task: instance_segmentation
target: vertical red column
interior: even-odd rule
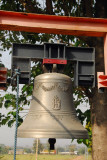
[[[106,32],[104,39],[104,59],[105,71],[105,75],[107,75],[107,34]]]
[[[0,68],[0,90],[5,90],[6,89],[7,75],[7,68],[1,67]]]
[[[98,85],[98,90],[100,88],[107,87],[107,34],[106,32],[104,39],[104,63],[105,69],[105,73],[103,72],[99,72],[97,73]]]

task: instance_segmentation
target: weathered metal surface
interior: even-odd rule
[[[88,18],[74,17],[58,16],[52,15],[48,15],[25,13],[16,12],[6,11],[2,11],[1,9],[0,14],[0,29],[3,30],[23,31],[29,32],[44,33],[62,34],[69,35],[87,36],[104,37],[107,32],[107,19],[102,19]]]
[[[35,78],[33,95],[33,99],[31,101],[31,106],[28,114],[24,121],[18,129],[18,137],[24,137],[45,138],[77,138],[75,139],[82,138],[88,138],[88,132],[84,128],[78,119],[76,115],[76,112],[73,103],[72,83],[71,78],[63,74],[55,73],[45,73],[41,75],[40,75]]]

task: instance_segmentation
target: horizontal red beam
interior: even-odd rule
[[[44,33],[63,34],[68,35],[87,36],[104,37],[107,32],[107,19],[102,19],[88,18],[84,18],[78,17],[80,18],[74,17],[59,16],[51,15],[43,15],[37,14],[25,13],[6,11],[2,11],[1,9],[0,14],[0,30],[4,30],[21,31],[29,32]]]

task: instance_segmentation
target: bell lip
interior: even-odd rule
[[[52,137],[50,138],[63,139],[89,139],[89,136],[88,135],[84,136],[78,136],[72,137],[68,136],[70,137],[66,136],[65,137],[63,136],[64,137],[60,136],[49,136],[51,135],[47,136],[27,136],[23,135],[25,136],[19,135],[18,138],[41,138],[41,139],[45,138],[49,138]]]
[[[48,138],[52,137],[50,138],[65,139],[88,139],[89,138],[88,131],[87,130],[81,131],[79,131],[79,133],[75,131],[68,131],[71,133],[63,132],[61,134],[60,130],[59,132],[52,132],[54,133],[50,132],[44,132],[46,133],[42,132],[32,132],[32,133],[28,131],[20,131],[19,129],[18,133],[18,137],[21,138]]]

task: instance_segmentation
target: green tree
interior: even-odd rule
[[[64,147],[59,147],[61,146],[57,147],[57,152],[64,152],[65,151]]]
[[[72,152],[74,152],[76,149],[76,145],[74,144],[75,145],[70,145],[69,147],[69,151]]]
[[[8,154],[8,150],[9,152],[10,147],[5,146],[4,144],[0,144],[0,154]]]
[[[46,150],[47,149],[49,153],[50,151],[50,145],[48,141],[47,140],[46,146]]]
[[[42,143],[41,144],[40,139],[38,139],[38,154],[42,151],[43,151],[44,147]],[[36,148],[37,150],[36,146],[37,148],[37,138],[35,141],[34,139],[33,148],[33,152],[36,153]]]
[[[32,153],[32,150],[29,148],[24,148],[24,152],[28,153]]]
[[[50,0],[46,0],[43,8],[39,2],[35,0],[0,0],[0,10],[6,10],[36,13],[48,14],[52,14],[66,16],[90,17],[103,18],[107,18],[107,9],[106,0],[100,1],[102,0]],[[75,103],[76,107],[84,101],[88,97],[91,108],[91,115],[92,131],[88,128],[90,139],[88,140],[80,140],[78,143],[83,142],[87,145],[93,146],[93,150],[92,149],[93,155],[93,160],[101,160],[99,159],[105,160],[107,156],[106,148],[107,140],[106,136],[107,120],[107,95],[106,90],[101,96],[98,92],[97,87],[97,81],[95,89],[89,88],[75,88],[73,92],[77,95],[77,99]],[[104,71],[104,67],[103,46],[103,39],[101,38],[82,37],[78,37],[77,39],[73,36],[46,34],[29,33],[21,32],[4,31],[0,31],[1,48],[0,49],[4,51],[5,50],[10,48],[13,42],[24,43],[30,43],[34,44],[37,42],[41,43],[44,41],[46,42],[50,39],[52,42],[54,38],[59,39],[64,43],[70,45],[79,46],[83,46],[85,45],[95,47],[96,51],[96,73],[99,71]],[[9,127],[14,123],[15,119],[15,95],[11,94],[7,94],[3,97],[0,98],[1,102],[5,101],[3,106],[6,108],[13,107],[12,111],[5,116],[1,114],[0,117],[1,119],[0,124],[8,124]],[[28,86],[25,85],[22,89],[22,94],[20,95],[19,106],[19,110],[23,110],[23,105],[28,104],[29,106],[29,102],[26,98],[31,95],[33,87],[33,82]],[[80,110],[76,110],[82,123],[86,118],[86,124],[90,123],[90,109],[84,113]],[[19,125],[23,122],[22,117],[19,117]],[[91,141],[91,132],[93,135],[93,145]],[[39,72],[35,71],[34,77]],[[2,107],[2,103],[0,103],[0,107]]]
[[[78,150],[78,154],[85,154],[85,147],[80,147]]]

